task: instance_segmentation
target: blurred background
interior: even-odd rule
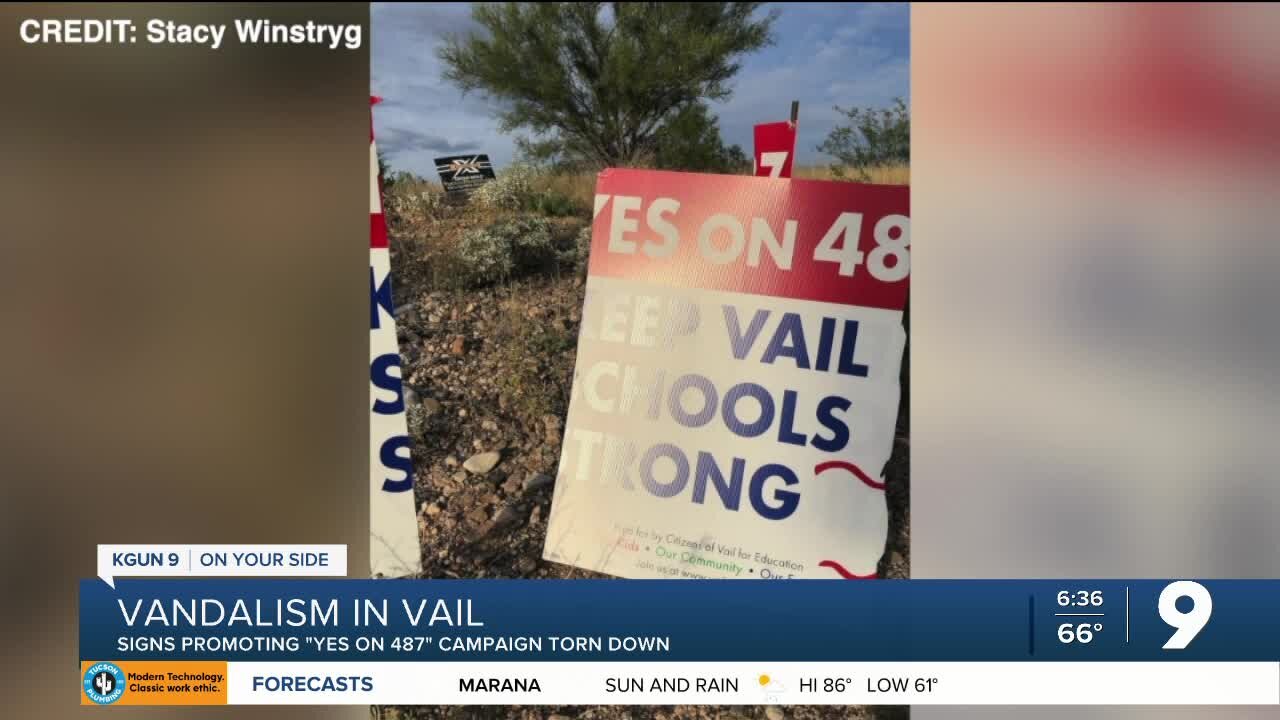
[[[9,689],[6,716],[58,718],[77,711],[77,581],[94,575],[96,543],[235,542],[347,543],[352,575],[367,573],[368,83],[368,50],[227,44],[217,51],[194,45],[23,45],[17,29],[24,18],[165,18],[179,22],[230,23],[234,17],[360,24],[367,35],[368,5],[332,6],[6,6],[0,9],[0,309],[4,352],[0,354],[0,582],[0,663]],[[366,708],[239,709],[236,717],[368,717]],[[225,711],[174,708],[147,711],[149,716],[226,715]]]
[[[913,400],[912,575],[919,578],[960,577],[1279,577],[1280,445],[1273,440],[1280,418],[1280,333],[1277,226],[1280,215],[1280,55],[1275,51],[1280,5],[987,5],[927,4],[912,9],[913,185]],[[914,717],[1262,717],[1275,711],[1213,708],[1142,709],[914,708]]]

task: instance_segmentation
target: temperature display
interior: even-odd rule
[[[1059,626],[1057,632],[1059,641],[1065,644],[1077,643],[1082,644],[1087,644],[1093,641],[1095,633],[1102,633],[1104,626],[1102,622],[1095,623],[1064,623]]]
[[[1055,596],[1059,612],[1054,613],[1057,641],[1065,645],[1087,645],[1095,641],[1097,635],[1103,631],[1105,614],[1103,610],[1105,600],[1103,590],[1085,588],[1060,590]]]

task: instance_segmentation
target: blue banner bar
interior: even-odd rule
[[[1280,661],[1280,581],[1041,580],[763,581],[206,579],[118,580],[116,590],[95,578],[80,583],[80,656],[82,660],[218,659],[232,661],[572,661],[595,660],[664,661]]]

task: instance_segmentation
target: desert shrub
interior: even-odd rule
[[[416,188],[411,190],[389,191],[384,195],[384,203],[389,222],[396,224],[421,224],[445,217],[448,208],[443,192]]]
[[[457,279],[468,285],[481,285],[502,282],[510,276],[514,269],[510,240],[506,235],[493,231],[492,226],[470,230],[461,237],[455,250],[455,255],[465,276]]]
[[[516,276],[557,266],[565,250],[563,242],[557,242],[557,234],[548,219],[537,217],[502,219],[481,228],[475,228],[464,233],[457,244],[454,254],[461,274],[457,281],[466,286],[482,286],[503,282]]]
[[[496,179],[477,188],[470,198],[471,210],[483,213],[500,213],[522,212],[550,217],[585,216],[590,213],[590,205],[582,202],[581,198],[560,188],[554,175],[529,163],[516,163],[500,173]]]
[[[897,166],[910,166],[910,112],[904,100],[895,98],[893,108],[834,108],[845,115],[849,123],[835,128],[817,149],[835,157],[838,161],[830,166],[835,178],[849,178],[868,182],[874,169]]]
[[[526,209],[537,214],[550,217],[566,217],[580,214],[582,210],[570,197],[553,189],[549,189],[538,192],[534,195],[529,205]]]
[[[575,210],[573,214],[585,219],[591,217],[593,208],[597,176],[597,172],[553,173],[543,173],[538,184],[540,189],[548,193],[563,196]]]
[[[542,218],[519,218],[495,224],[495,232],[509,238],[513,263],[518,271],[524,272],[542,269],[550,263],[555,257],[552,228],[549,222]]]
[[[571,240],[563,244],[557,255],[558,264],[562,267],[572,269],[579,272],[585,269],[588,261],[592,235],[592,225],[588,223],[572,236]]]
[[[495,211],[514,211],[523,209],[531,203],[535,194],[535,182],[541,172],[535,166],[522,163],[515,163],[498,173],[495,179],[478,187],[470,196],[470,203],[477,209]]]

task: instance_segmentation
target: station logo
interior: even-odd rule
[[[96,704],[105,705],[114,703],[122,696],[126,685],[126,676],[123,670],[115,664],[109,662],[95,663],[86,671],[83,681],[83,687],[88,698]]]

